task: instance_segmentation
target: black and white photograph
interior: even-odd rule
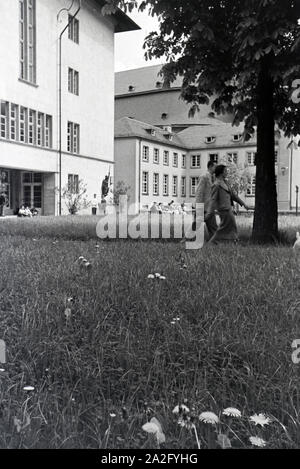
[[[0,0],[0,450],[30,450],[21,453],[38,457],[39,451],[78,450],[86,464],[136,467],[140,464],[199,464],[206,449],[233,454],[231,450],[288,450],[300,448],[300,0]]]

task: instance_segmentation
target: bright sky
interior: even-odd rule
[[[135,10],[133,12],[128,14],[142,29],[138,31],[134,31],[125,33],[119,33],[115,35],[115,72],[136,68],[158,64],[164,61],[161,59],[153,59],[150,61],[146,61],[144,57],[145,50],[143,48],[144,39],[149,33],[157,29],[158,20],[147,14],[147,11],[140,13]]]

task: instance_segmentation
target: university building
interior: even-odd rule
[[[233,128],[230,116],[216,116],[212,111],[210,106],[203,105],[194,117],[189,117],[189,105],[180,100],[180,78],[168,86],[162,82],[159,73],[161,66],[156,66],[124,71],[116,74],[116,89],[115,104],[116,108],[115,141],[115,181],[122,180],[131,187],[130,196],[132,202],[138,202],[147,209],[154,201],[166,204],[173,200],[178,203],[195,203],[195,190],[200,176],[206,172],[207,163],[210,159],[217,163],[228,157],[250,176],[247,191],[241,195],[250,207],[255,207],[255,172],[256,134],[247,142],[243,141],[243,126]],[[300,186],[300,136],[291,140],[284,137],[282,133],[276,131],[276,159],[275,166],[278,200],[278,210],[284,212],[294,210],[296,205],[296,186]]]
[[[12,214],[23,204],[37,208],[42,215],[65,214],[67,210],[60,196],[60,190],[67,186],[76,193],[80,179],[87,185],[87,197],[92,200],[94,194],[100,195],[102,181],[105,175],[114,171],[114,33],[139,29],[135,23],[119,10],[113,15],[103,17],[100,10],[105,2],[98,0],[75,1],[71,11],[69,0],[0,0],[0,67],[1,71],[0,90],[0,172],[7,198],[6,214]]]

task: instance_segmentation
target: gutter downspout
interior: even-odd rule
[[[79,12],[81,8],[81,0],[79,0],[79,6],[77,10],[60,34],[59,39],[59,214],[61,217],[62,211],[62,205],[61,201],[62,195],[62,88],[62,36]]]

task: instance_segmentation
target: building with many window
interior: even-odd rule
[[[208,159],[218,163],[222,157],[227,156],[240,167],[247,166],[249,174],[249,185],[245,195],[249,206],[254,206],[255,194],[255,165],[256,143],[255,137],[249,142],[243,142],[243,127],[231,127],[232,117],[228,115],[216,116],[209,105],[200,105],[200,111],[193,116],[189,116],[190,105],[185,103],[180,97],[182,80],[179,76],[172,84],[165,83],[159,74],[162,64],[115,73],[115,90],[116,146],[115,155],[117,164],[124,165],[121,159],[122,151],[121,147],[125,144],[127,155],[129,138],[123,135],[122,126],[126,117],[140,122],[139,126],[147,128],[152,125],[170,133],[180,149],[173,152],[186,155],[186,169],[181,177],[185,178],[182,185],[185,189],[178,191],[177,201],[192,201],[198,178],[205,171]],[[278,133],[276,144],[276,166],[278,201],[279,211],[289,211],[295,209],[296,203],[296,188],[300,186],[300,136],[291,140],[284,137]],[[173,151],[162,146],[160,150],[165,162],[164,169],[169,168],[168,181],[166,176],[164,187],[155,197],[167,201],[174,198],[167,187],[172,185],[173,170],[172,161],[167,163],[169,156]],[[153,200],[152,194],[149,189],[149,196],[141,195],[141,199],[147,203]],[[140,139],[140,132],[131,123],[132,135],[138,134]],[[171,141],[164,138],[166,147],[172,146]],[[152,170],[148,162],[150,187]],[[149,161],[151,164],[151,148],[154,144],[150,143],[150,152]],[[143,138],[150,137],[149,133],[144,133]],[[151,134],[152,143],[156,135]],[[117,176],[122,176],[117,169]],[[180,179],[176,182],[180,187]]]
[[[200,176],[206,173],[208,161],[213,161],[218,164],[227,159],[235,163],[241,171],[246,173],[249,183],[246,191],[241,195],[250,207],[254,207],[255,199],[255,177],[256,135],[246,142],[242,139],[243,126],[236,127],[215,119],[214,125],[208,125],[205,118],[203,125],[191,126],[180,132],[175,133],[134,119],[124,117],[116,122],[115,133],[115,181],[123,180],[130,188],[130,203],[137,203],[148,209],[154,201],[165,205],[173,201],[179,203],[194,203],[196,189]],[[291,188],[297,184],[297,175],[300,175],[300,149],[297,144],[298,139],[292,147],[289,141],[278,133],[276,143],[275,173],[277,182],[278,204],[280,211],[288,211],[295,202],[296,193],[291,193]],[[292,178],[289,169],[292,160],[295,168]]]
[[[98,0],[85,0],[78,9],[78,1],[70,9],[70,2],[66,0],[0,0],[0,67],[1,71],[0,90],[0,173],[7,197],[6,214],[13,214],[22,203],[37,208],[41,214],[50,215],[66,212],[66,207],[59,197],[60,188],[68,187],[74,192],[78,191],[79,180],[83,180],[88,190],[87,195],[91,199],[95,193],[100,195],[102,181],[107,173],[113,174],[114,158],[113,152],[114,130],[114,33],[138,29],[137,25],[119,10],[114,15],[102,16],[101,9],[105,2]]]

